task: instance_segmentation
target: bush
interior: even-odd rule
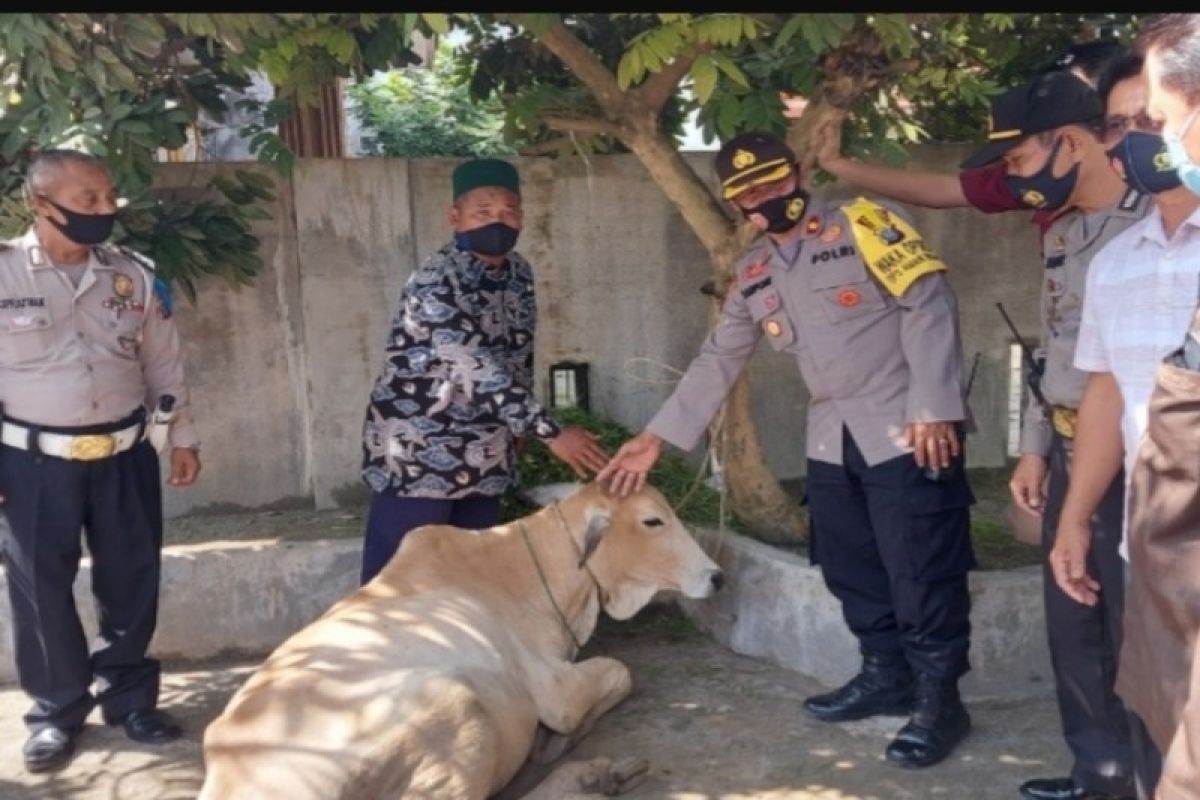
[[[456,75],[457,68],[451,48],[444,46],[439,49],[432,67],[411,67],[376,75],[364,82],[351,86],[347,92],[353,101],[352,113],[361,121],[364,129],[363,148],[370,155],[397,157],[473,157],[511,155],[515,151],[503,139],[503,110],[497,100],[477,101],[471,99],[465,84],[460,83]]]
[[[684,522],[713,528],[719,526],[720,504],[719,493],[703,484],[696,485],[699,469],[677,455],[665,452],[648,476],[648,482],[661,492]],[[540,440],[530,440],[518,460],[517,481],[519,486],[529,488],[550,483],[573,482],[579,480],[570,468],[558,461]],[[554,415],[561,424],[581,427],[598,435],[600,445],[612,453],[634,434],[614,421],[590,414],[578,408],[555,409]],[[537,510],[537,506],[527,503],[511,492],[502,500],[502,520],[507,521]],[[735,531],[743,529],[729,511],[727,498],[726,525]]]

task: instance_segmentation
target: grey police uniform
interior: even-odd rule
[[[1072,775],[1076,784],[1091,791],[1132,796],[1133,762],[1125,711],[1114,690],[1124,607],[1124,563],[1119,553],[1124,515],[1124,473],[1111,483],[1093,517],[1089,571],[1103,586],[1097,606],[1079,604],[1060,590],[1046,560],[1043,565],[1047,632],[1065,738],[1075,760]],[[1045,409],[1032,397],[1024,413],[1020,452],[1048,458],[1049,478],[1042,533],[1043,551],[1047,556],[1053,546],[1068,486],[1074,419],[1090,374],[1074,367],[1074,357],[1081,321],[1087,274],[1092,257],[1111,240],[1141,219],[1152,209],[1152,198],[1131,188],[1110,207],[1091,213],[1071,211],[1055,219],[1043,238],[1044,273],[1041,306],[1041,354],[1046,359],[1040,389],[1053,409]]]
[[[161,492],[157,454],[144,437],[146,407],[168,393],[176,398],[176,419],[168,435],[173,446],[197,446],[190,420],[177,328],[155,286],[154,266],[142,257],[111,245],[94,246],[77,288],[51,261],[33,231],[0,246],[0,396],[4,420],[0,430],[0,493],[8,523],[2,542],[20,683],[35,704],[24,720],[34,732],[48,725],[68,728],[79,725],[98,701],[107,721],[157,703],[159,663],[144,656],[155,627],[162,529]],[[87,538],[101,631],[90,654],[70,591],[81,554],[80,529]],[[100,686],[96,699],[88,689],[94,678]]]
[[[956,297],[942,273],[933,272],[917,279],[901,296],[893,296],[867,268],[844,209],[814,199],[802,221],[799,251],[789,260],[764,236],[740,259],[718,323],[670,397],[647,428],[682,449],[692,449],[764,334],[773,349],[794,354],[811,396],[807,423],[808,499],[812,521],[812,553],[864,650],[949,682],[968,669],[969,607],[966,573],[975,564],[969,534],[969,506],[973,501],[959,462],[947,481],[926,478],[901,440],[906,422],[966,421]]]

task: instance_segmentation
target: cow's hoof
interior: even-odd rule
[[[616,796],[629,791],[641,784],[649,775],[649,761],[643,758],[630,757],[621,760],[613,765],[609,773],[614,782],[612,787],[605,789],[604,794],[608,796]]]
[[[642,783],[648,775],[649,765],[647,759],[627,758],[613,764],[605,764],[602,771],[584,777],[580,782],[580,789],[586,792],[608,796],[616,796],[626,793]],[[600,766],[600,759],[593,764]]]

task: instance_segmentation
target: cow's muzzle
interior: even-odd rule
[[[710,573],[710,582],[713,592],[718,591],[723,588],[725,581],[723,572],[719,570],[715,570]]]

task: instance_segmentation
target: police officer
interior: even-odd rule
[[[722,193],[765,235],[753,244],[739,261],[717,325],[673,393],[642,433],[624,445],[598,477],[622,495],[640,487],[666,441],[687,451],[695,445],[764,333],[772,348],[795,355],[811,396],[807,428],[807,488],[812,521],[813,555],[863,650],[862,670],[841,689],[809,699],[804,706],[820,720],[841,721],[888,713],[912,716],[885,752],[888,760],[906,767],[925,767],[944,759],[969,730],[970,719],[959,697],[957,681],[968,669],[970,599],[966,572],[975,565],[969,530],[969,506],[974,502],[962,469],[961,425],[966,419],[956,298],[943,273],[945,266],[898,211],[860,198],[848,204],[827,204],[803,191],[794,155],[782,140],[764,133],[751,133],[733,138],[714,159]]]
[[[1061,73],[1048,75],[999,95],[992,102],[990,144],[962,164],[974,169],[1004,159],[1011,191],[1031,208],[1059,213],[1044,234],[1041,327],[1044,367],[1039,386],[1048,406],[1031,399],[1024,416],[1019,461],[1010,483],[1015,503],[1043,520],[1043,552],[1052,552],[1070,477],[1075,420],[1089,374],[1073,366],[1091,258],[1117,235],[1144,217],[1152,206],[1152,198],[1128,187],[1112,168],[1106,150],[1103,103],[1093,89],[1072,77]],[[1127,715],[1114,690],[1123,609],[1124,571],[1119,551],[1123,528],[1124,478],[1119,474],[1107,488],[1091,521],[1094,544],[1089,565],[1103,587],[1103,602],[1092,608],[1071,598],[1057,586],[1047,561],[1044,580],[1047,631],[1064,734],[1076,762],[1070,777],[1030,780],[1019,790],[1027,800],[1042,800],[1133,795],[1133,766]]]
[[[113,227],[116,209],[113,182],[100,160],[71,150],[43,151],[27,172],[27,189],[36,220],[25,236],[0,244],[0,442],[0,493],[8,525],[2,539],[20,685],[35,702],[24,719],[32,734],[23,748],[26,768],[36,773],[64,765],[73,752],[75,739],[90,711],[99,704],[106,724],[121,724],[131,740],[156,744],[177,738],[181,731],[166,713],[157,710],[160,664],[145,655],[156,625],[162,520],[158,457],[145,437],[146,409],[168,394],[175,399],[176,415],[170,431],[172,485],[189,486],[200,472],[196,438],[186,416],[187,400],[177,329],[150,261],[128,250],[104,244]],[[73,599],[72,587],[81,556],[81,528],[92,560],[92,588],[100,630],[90,652]],[[94,697],[88,689],[95,679],[99,690]]]
[[[421,263],[412,274],[402,294],[389,337],[383,369],[372,390],[364,424],[363,477],[372,490],[360,579],[365,585],[388,563],[409,531],[426,524],[449,524],[468,529],[486,528],[498,523],[500,496],[512,485],[517,437],[536,436],[582,477],[603,467],[609,457],[590,432],[578,427],[559,428],[532,395],[536,313],[533,268],[514,248],[524,222],[517,169],[499,159],[471,159],[457,166],[451,178],[453,200],[448,213],[455,237]]]

